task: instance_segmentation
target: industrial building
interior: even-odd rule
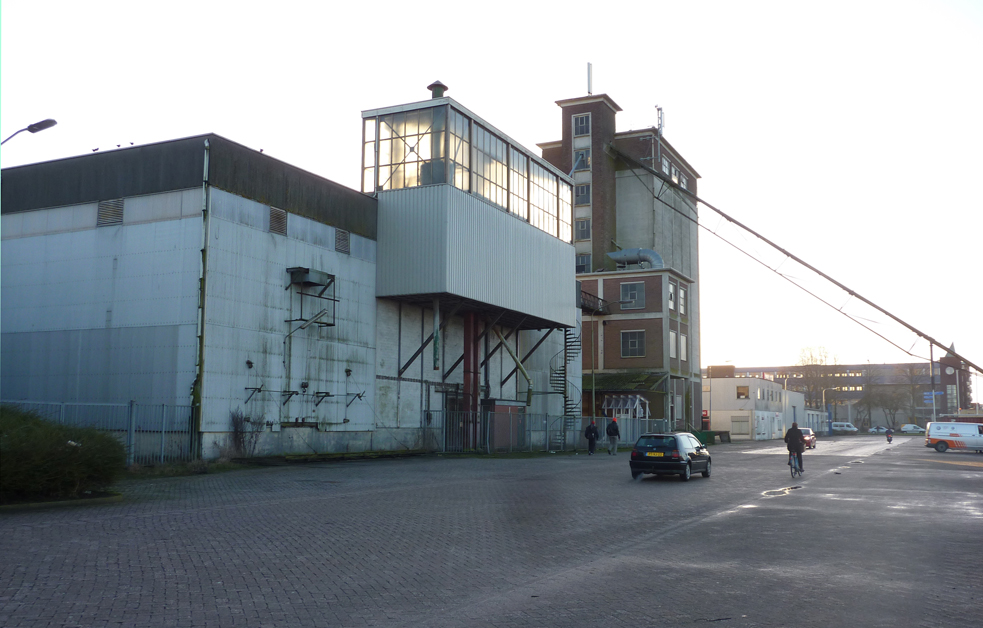
[[[544,158],[574,178],[574,238],[578,281],[594,301],[594,307],[584,309],[582,380],[584,414],[665,422],[651,423],[652,429],[694,429],[700,426],[701,411],[699,262],[697,216],[695,198],[699,174],[664,137],[661,113],[657,127],[617,132],[615,115],[622,110],[608,95],[592,95],[557,101],[561,111],[562,139],[540,144]]]
[[[2,361],[0,379],[3,400],[77,406],[102,404],[165,409],[158,428],[163,461],[168,426],[185,425],[197,455],[214,459],[234,445],[236,431],[248,430],[256,453],[318,453],[466,448],[513,442],[522,435],[489,431],[488,413],[561,417],[569,408],[571,383],[580,381],[578,345],[580,318],[572,238],[572,179],[448,96],[438,81],[428,100],[363,112],[362,192],[350,189],[213,134],[5,169],[2,174]]]

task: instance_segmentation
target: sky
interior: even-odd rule
[[[59,125],[37,134],[22,133],[0,149],[0,165],[7,167],[212,132],[357,190],[359,186],[361,111],[430,98],[426,85],[440,79],[452,98],[538,154],[536,144],[561,138],[559,100],[587,95],[587,63],[593,64],[593,94],[607,93],[623,110],[617,117],[619,132],[656,125],[656,104],[665,111],[665,137],[700,174],[699,197],[875,304],[983,367],[983,299],[980,246],[983,235],[983,202],[978,191],[983,165],[983,2],[977,0],[806,2],[656,1],[611,3],[609,16],[576,3],[499,1],[482,9],[381,0],[372,3],[211,1],[142,2],[5,0],[0,5],[0,132],[4,138],[33,122],[54,117]],[[796,364],[805,350],[823,348],[837,364],[927,361],[928,343],[890,319],[701,207],[700,292],[702,316],[701,363],[770,366]],[[830,306],[803,292],[793,281],[826,300]],[[983,378],[973,380],[978,401]]]

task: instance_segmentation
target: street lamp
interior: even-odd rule
[[[2,141],[0,146],[18,134],[24,131],[28,131],[33,134],[55,126],[58,123],[53,119],[45,119],[17,131]]]

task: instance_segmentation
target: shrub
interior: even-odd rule
[[[85,492],[103,489],[113,484],[124,470],[126,460],[125,447],[112,435],[90,428],[61,425],[11,406],[0,406],[0,502],[19,501],[32,499],[67,498],[79,497]]]

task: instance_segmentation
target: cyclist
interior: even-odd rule
[[[805,443],[803,435],[796,422],[793,422],[791,428],[787,431],[784,439],[787,444],[787,449],[790,453],[794,453],[798,462],[799,471],[804,472],[803,463],[803,452],[805,447]]]

